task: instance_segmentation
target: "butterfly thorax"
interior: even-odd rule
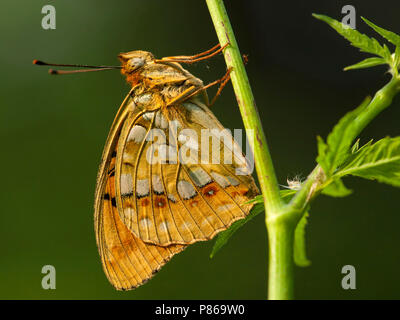
[[[186,70],[178,63],[159,60],[155,59],[151,53],[144,51],[130,51],[132,52],[122,53],[119,55],[122,65],[121,73],[126,76],[126,80],[133,88],[132,94],[136,99],[135,103],[149,104],[150,99],[152,105],[156,103],[159,107],[172,105],[172,104],[183,100],[194,93],[200,91],[203,87],[203,82]]]

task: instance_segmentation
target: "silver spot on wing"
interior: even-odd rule
[[[139,198],[141,197],[145,197],[145,196],[149,195],[149,183],[148,179],[141,179],[143,180],[138,179],[136,185],[136,193]]]
[[[211,172],[211,175],[216,182],[223,188],[225,188],[229,186],[230,184],[229,179],[226,177],[216,172]]]
[[[212,182],[212,180],[210,176],[201,168],[197,168],[189,171],[189,174],[194,183],[199,187],[202,187]]]
[[[181,197],[186,200],[191,198],[195,196],[197,193],[192,184],[189,182],[185,180],[180,180],[177,185],[178,192]]]
[[[163,194],[164,192],[164,188],[161,179],[158,175],[152,175],[152,185],[153,191],[157,194]]]
[[[129,196],[133,194],[133,180],[131,175],[129,174],[121,174],[121,196]]]
[[[142,143],[146,135],[146,129],[142,126],[138,125],[134,125],[130,131],[128,136],[127,141],[132,141],[135,143]]]

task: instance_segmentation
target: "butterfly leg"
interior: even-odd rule
[[[167,107],[179,103],[179,102],[187,100],[193,96],[201,92],[203,93],[203,97],[206,105],[210,107],[216,100],[221,93],[223,89],[230,79],[230,73],[233,68],[229,68],[223,77],[215,81],[210,83],[205,86],[200,87],[193,85],[189,87],[178,95],[172,99],[165,105]],[[219,83],[219,87],[216,94],[210,104],[206,90],[206,89]]]
[[[218,97],[221,93],[223,89],[230,79],[230,72],[232,71],[232,67],[230,68],[229,68],[225,75],[219,80],[220,82],[220,84],[217,92],[211,102],[212,103],[208,103],[208,96],[207,99],[207,103],[208,107],[211,107],[215,102]],[[248,63],[248,55],[243,54],[242,58],[245,65]]]
[[[221,47],[220,44],[218,44],[216,45],[210,49],[195,55],[189,56],[173,56],[161,58],[164,60],[173,59],[185,59],[185,60],[189,59],[193,59],[210,54],[211,53],[216,50],[217,50]]]
[[[219,53],[229,45],[229,43],[228,43],[221,47],[220,44],[219,44],[208,50],[198,54],[190,56],[177,56],[165,57],[161,59],[156,59],[155,61],[156,63],[165,62],[170,62],[187,63],[189,64],[208,59],[218,54]]]
[[[217,92],[211,102],[211,103],[208,104],[208,107],[210,107],[214,104],[216,100],[219,96],[221,93],[223,89],[229,81],[230,79],[230,72],[232,71],[232,67],[228,69],[226,73],[221,79],[217,80],[218,82],[219,80],[219,86]]]
[[[202,91],[204,92],[207,89],[215,85],[219,84],[219,87],[217,92],[213,99],[212,99],[211,103],[207,103],[208,107],[212,106],[213,104],[221,93],[223,89],[230,79],[230,73],[232,70],[232,68],[229,68],[223,77],[215,81],[210,83],[205,86],[198,89],[188,95],[185,99],[188,99],[193,96]],[[206,101],[208,102],[208,96]]]
[[[185,90],[177,96],[175,97],[166,104],[166,107],[176,104],[181,101],[184,101],[191,97],[198,92],[200,91],[196,90],[196,86],[191,86]]]

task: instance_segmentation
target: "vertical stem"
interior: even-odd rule
[[[269,215],[277,214],[283,205],[279,192],[279,189],[272,161],[265,136],[252,92],[237,43],[228,17],[222,0],[206,0],[216,31],[221,47],[229,42],[229,46],[224,49],[224,56],[228,68],[232,68],[231,75],[231,79],[248,138],[252,136],[251,133],[253,129],[255,140],[249,139],[254,155],[257,173],[265,202],[266,213]]]
[[[294,273],[293,250],[294,236],[295,224],[276,223],[273,227],[268,227],[268,235],[270,252],[269,253],[269,279],[268,298],[271,300],[286,300],[293,299],[294,293]]]
[[[231,79],[248,138],[254,132],[255,139],[249,141],[254,154],[256,170],[264,200],[266,215],[265,222],[268,230],[269,238],[269,299],[291,299],[293,295],[293,256],[294,224],[290,222],[290,215],[286,210],[280,194],[276,176],[265,136],[252,92],[237,43],[231,25],[222,0],[206,0],[221,46],[230,43],[224,50],[224,55],[227,67],[232,69],[231,74]]]

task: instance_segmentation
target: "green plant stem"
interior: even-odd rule
[[[294,295],[294,264],[293,260],[295,223],[281,223],[284,221],[280,221],[275,224],[270,224],[268,230],[269,248],[269,269],[268,298],[271,300],[284,300],[293,299]]]
[[[252,92],[239,49],[228,17],[222,0],[206,0],[221,46],[229,43],[229,46],[224,49],[224,56],[228,68],[232,68],[231,74],[231,79],[248,138],[252,137],[252,132],[254,132],[254,139],[249,139],[254,155],[257,172],[261,188],[265,201],[265,207],[268,214],[271,215],[278,213],[283,204],[279,191],[279,187],[277,181],[272,161],[265,136]]]
[[[221,46],[229,44],[224,50],[224,55],[227,67],[231,69],[231,77],[232,83],[248,137],[252,136],[253,129],[255,140],[249,141],[254,153],[256,168],[264,201],[266,216],[265,222],[268,230],[269,246],[269,299],[293,299],[294,284],[293,265],[294,235],[296,226],[309,202],[321,189],[332,181],[332,177],[327,177],[320,166],[316,166],[288,205],[284,204],[280,195],[276,177],[266,140],[239,49],[228,17],[222,0],[206,0]],[[400,80],[396,69],[391,80],[384,88],[377,92],[374,98],[370,103],[357,117],[354,122],[355,127],[353,141],[362,130],[381,112],[391,104],[393,98],[400,90]]]
[[[321,167],[318,164],[309,175],[306,181],[303,183],[301,188],[296,194],[290,202],[289,206],[292,210],[296,210],[299,212],[303,213],[304,209],[309,202],[314,196],[322,184],[326,181],[326,177]]]
[[[377,92],[374,97],[365,110],[364,109],[355,120],[355,124],[357,127],[357,131],[353,139],[354,140],[361,132],[374,118],[391,104],[394,97],[400,90],[400,77],[396,76],[393,76],[389,83]]]
[[[294,232],[297,222],[304,213],[305,209],[311,200],[323,187],[332,181],[331,177],[327,177],[321,167],[317,165],[303,184],[301,189],[298,191],[289,204],[286,209],[290,219],[286,220],[281,215],[283,222],[277,223],[275,228],[269,228],[270,255],[270,265],[272,266],[270,270],[269,299],[282,299],[282,297],[290,298],[293,291],[293,263],[289,260],[293,255],[293,248]],[[356,129],[354,133],[353,140],[357,137],[366,126],[378,115],[390,105],[394,97],[400,90],[400,77],[394,76],[389,83],[376,93],[373,99],[363,111],[358,116],[354,122]],[[284,266],[279,267],[279,261],[286,261]],[[282,227],[286,221],[286,227]],[[286,277],[284,281],[281,278]]]
[[[291,215],[285,210],[285,206],[280,194],[276,176],[264,132],[242,59],[227,13],[222,0],[206,0],[208,7],[221,46],[230,43],[223,51],[227,67],[231,69],[231,79],[248,138],[254,154],[256,170],[264,200],[266,215],[265,220],[269,238],[269,299],[291,299],[293,295],[293,240],[295,223],[287,223]]]
[[[358,136],[367,125],[391,104],[393,99],[400,91],[400,77],[395,75],[394,75],[388,84],[387,84],[376,93],[374,97],[368,105],[357,117],[354,121],[356,128],[354,133],[353,140]],[[299,210],[303,210],[314,196],[315,196],[322,187],[327,185],[333,180],[326,176],[321,167],[317,165],[303,184],[301,189],[295,195],[288,206],[288,211]]]

